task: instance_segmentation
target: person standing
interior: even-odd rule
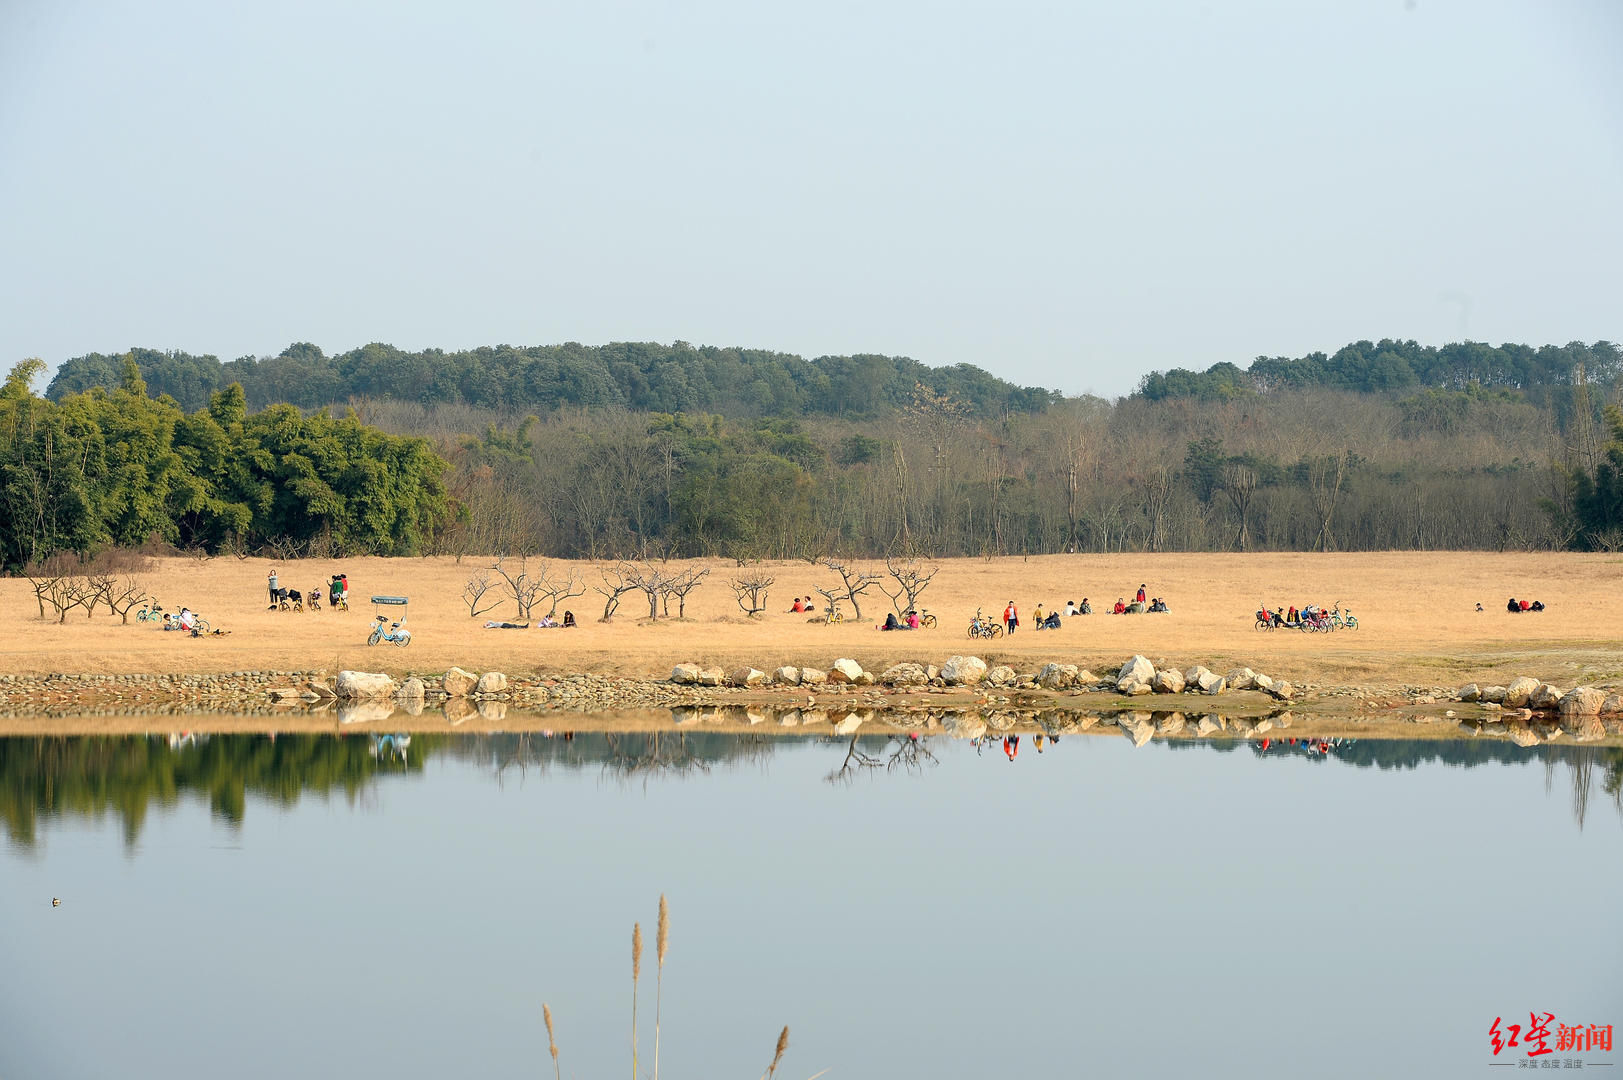
[[[1145,603],[1147,597],[1145,584],[1141,584],[1136,595],[1136,602],[1141,604]]]
[[[1014,601],[1010,599],[1003,615],[1007,634],[1012,635],[1016,630],[1018,626],[1018,612]]]
[[[274,566],[270,570],[268,576],[268,586],[270,607],[276,607],[278,600],[278,590],[279,586],[277,570]]]

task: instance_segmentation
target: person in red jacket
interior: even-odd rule
[[[1146,584],[1141,584],[1136,595],[1136,602],[1142,604],[1146,602]]]
[[[1015,604],[1013,600],[1010,600],[1003,614],[1007,634],[1011,635],[1015,632],[1018,626],[1018,612]]]

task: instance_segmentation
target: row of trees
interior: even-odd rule
[[[455,464],[449,487],[469,513],[444,539],[447,551],[544,552],[556,556],[655,559],[670,555],[816,559],[828,555],[922,554],[936,556],[1089,551],[1527,549],[1623,545],[1605,527],[1604,504],[1623,523],[1606,443],[1584,454],[1552,410],[1514,394],[1449,392],[1450,423],[1418,422],[1416,400],[1307,389],[1223,402],[1069,399],[1037,415],[981,420],[924,391],[886,423],[727,419],[712,415],[566,412],[514,421],[486,417],[482,436],[458,439],[431,410],[395,405],[372,414],[385,427],[439,438]]]
[[[133,357],[154,394],[169,394],[187,411],[203,408],[212,393],[238,382],[253,409],[286,402],[308,409],[369,397],[441,405],[461,404],[542,412],[562,407],[611,408],[666,412],[714,412],[733,417],[817,415],[875,417],[906,403],[916,383],[969,404],[978,416],[1041,411],[1059,398],[1055,391],[1013,385],[969,364],[932,369],[908,358],[876,355],[824,356],[810,360],[779,352],[691,345],[679,341],[672,344],[620,343],[592,347],[575,343],[529,347],[499,346],[449,352],[436,349],[411,352],[375,343],[330,357],[309,342],[291,345],[275,358],[245,357],[225,363],[213,356],[138,348],[126,354],[89,354],[64,361],[46,392],[52,400],[94,388],[120,385],[124,357]]]
[[[424,550],[453,512],[443,481],[448,465],[424,439],[389,434],[364,424],[353,414],[334,418],[325,409],[308,416],[289,404],[249,413],[240,386],[214,392],[205,408],[187,414],[170,398],[151,399],[135,362],[126,357],[118,386],[66,395],[55,401],[35,396],[30,385],[44,367],[38,359],[19,363],[0,387],[0,567],[11,570],[42,562],[59,551],[86,553],[110,546],[133,547],[157,540],[183,548],[248,549],[274,545],[287,554],[328,551],[406,554]]]
[[[1150,374],[1141,381],[1137,394],[1152,400],[1179,397],[1216,400],[1286,389],[1328,388],[1370,393],[1410,392],[1423,388],[1462,390],[1472,386],[1524,390],[1571,386],[1581,370],[1588,380],[1610,387],[1623,375],[1623,348],[1608,341],[1538,346],[1506,343],[1496,347],[1470,341],[1425,347],[1412,340],[1383,339],[1379,342],[1357,341],[1329,355],[1318,351],[1298,358],[1258,357],[1246,370],[1225,361],[1200,372],[1179,368]]]

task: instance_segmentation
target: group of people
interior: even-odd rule
[[[1542,602],[1537,600],[1530,602],[1524,599],[1519,601],[1514,598],[1509,598],[1507,605],[1507,611],[1514,614],[1543,611],[1545,607]]]
[[[1112,609],[1111,614],[1166,613],[1170,610],[1164,600],[1158,597],[1148,597],[1146,584],[1140,584],[1133,602],[1126,602],[1124,597],[1119,597]]]
[[[307,606],[311,610],[319,610],[323,599],[323,587],[316,587],[304,593],[280,585],[277,568],[272,567],[267,576],[270,609],[275,610],[289,603],[299,608]],[[325,589],[333,608],[346,609],[349,587],[346,573],[332,575]]]
[[[1006,735],[1001,737],[1001,749],[1009,761],[1013,762],[1019,754],[1021,735]],[[1032,736],[1032,742],[1039,754],[1044,753],[1045,743],[1058,744],[1060,736],[1039,733]],[[998,745],[997,736],[984,736],[971,740],[971,744],[978,752],[987,745]]]
[[[1288,607],[1278,607],[1268,615],[1275,627],[1295,627],[1305,621],[1311,623],[1330,617],[1330,610],[1318,604],[1310,603],[1299,608],[1293,604]]]
[[[920,628],[921,622],[916,610],[909,609],[900,619],[894,612],[888,612],[884,623],[876,628],[884,631],[903,630],[915,630]]]

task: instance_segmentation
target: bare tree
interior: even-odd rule
[[[554,616],[560,603],[571,598],[584,595],[585,586],[577,571],[572,567],[567,568],[562,577],[552,577],[548,564],[543,564],[537,578],[537,600],[546,600],[550,605],[547,616]]]
[[[916,610],[920,596],[939,570],[939,566],[926,566],[917,559],[898,560],[892,556],[886,556],[886,569],[899,588],[893,592],[880,583],[879,589],[891,599],[897,615],[904,615],[910,610]],[[901,600],[905,595],[905,605]]]
[[[490,605],[481,607],[482,600],[495,584],[488,570],[479,570],[465,584],[462,591],[462,598],[469,608],[470,617],[477,617],[494,609],[500,605],[502,598],[498,596]]]
[[[52,602],[54,611],[61,611],[55,607],[55,597],[58,584],[63,575],[51,572],[32,564],[24,573],[33,589],[39,609],[39,618],[44,619],[46,615],[45,606],[48,599]]]
[[[665,592],[670,575],[650,564],[643,564],[633,569],[633,586],[644,593],[650,605],[650,620],[656,620],[659,616],[659,603]]]
[[[833,591],[833,595],[825,593],[833,603],[834,595],[851,602],[856,619],[862,619],[862,614],[858,597],[874,585],[880,579],[876,572],[863,571],[856,567],[836,559],[826,559],[823,564],[841,577],[841,587]],[[821,594],[825,590],[817,589]]]
[[[709,568],[697,569],[691,567],[674,575],[664,574],[661,587],[666,616],[669,616],[668,606],[671,597],[676,597],[678,604],[678,619],[685,617],[685,601],[688,594],[698,587],[710,572]]]
[[[1344,448],[1327,457],[1310,460],[1306,470],[1307,490],[1318,525],[1313,547],[1316,551],[1334,551],[1333,520],[1343,489],[1349,464],[1349,452]]]
[[[604,584],[593,587],[595,591],[606,598],[604,611],[600,621],[605,622],[611,621],[621,601],[623,595],[639,588],[637,568],[628,563],[622,562],[611,568],[605,568],[598,570]]]
[[[765,611],[768,598],[768,590],[774,583],[775,579],[758,570],[749,574],[729,579],[728,584],[734,595],[736,601],[747,617],[757,618]]]
[[[526,557],[521,556],[516,569],[509,566],[506,558],[499,558],[493,569],[502,579],[509,596],[515,601],[517,608],[517,618],[528,620],[541,590],[541,581],[529,572]]]
[[[1223,467],[1223,488],[1238,517],[1238,525],[1235,544],[1239,551],[1247,551],[1249,546],[1249,508],[1258,484],[1258,471],[1241,462],[1231,461]]]
[[[101,572],[91,577],[90,582],[101,603],[107,606],[110,612],[119,616],[123,625],[127,625],[130,611],[151,598],[141,579],[132,574],[117,574],[109,572]]]

